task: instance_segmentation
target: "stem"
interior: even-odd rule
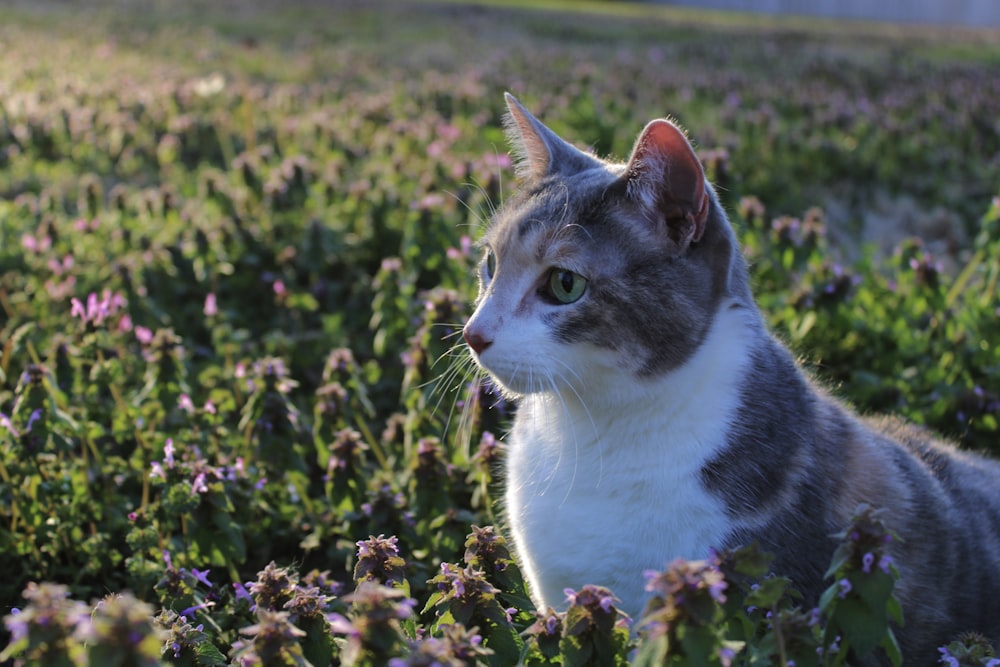
[[[390,471],[391,466],[385,453],[382,449],[381,444],[374,436],[361,415],[356,413],[355,416],[355,422],[383,470]]]
[[[775,620],[773,624],[779,656],[779,664],[783,667],[788,667],[787,655],[785,649],[784,640],[782,635],[781,626],[782,615],[780,612],[775,615]]]

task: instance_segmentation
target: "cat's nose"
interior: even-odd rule
[[[463,337],[468,345],[477,355],[481,353],[492,344],[492,341],[487,339],[479,333],[466,327],[463,331]]]

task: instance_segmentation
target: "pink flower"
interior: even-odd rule
[[[167,438],[164,448],[164,461],[168,466],[169,468],[173,468],[175,463],[174,454],[174,446],[171,438]]]
[[[86,313],[86,309],[83,304],[80,300],[75,297],[71,299],[71,317],[76,317],[78,316],[82,319],[86,321],[87,316]]]
[[[0,425],[6,428],[15,438],[21,436],[17,430],[14,426],[9,418],[5,414],[0,413]]]
[[[194,413],[195,407],[190,397],[187,394],[183,393],[179,397],[178,402],[178,406],[181,410],[190,414]]]
[[[199,473],[192,482],[191,496],[197,493],[206,493],[208,489],[205,479],[206,479],[205,473]]]
[[[134,329],[135,334],[140,343],[147,346],[152,340],[154,335],[150,329],[140,326],[135,326]]]
[[[218,313],[218,309],[215,293],[209,293],[206,297],[204,305],[204,314],[208,317],[215,317]]]
[[[85,323],[91,322],[95,325],[100,325],[108,318],[126,305],[126,299],[120,294],[105,288],[99,297],[98,293],[92,292],[88,295],[86,304],[75,298],[71,298],[71,316],[78,317]]]

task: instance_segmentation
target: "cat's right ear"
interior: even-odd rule
[[[709,199],[703,168],[694,150],[681,129],[668,120],[654,120],[647,125],[637,140],[623,177],[630,197],[637,202],[650,220],[663,227],[679,252],[683,252],[690,244],[699,241],[704,233],[709,212]]]
[[[597,160],[569,144],[548,128],[523,107],[515,97],[509,93],[505,93],[505,99],[508,111],[504,119],[504,127],[511,146],[511,153],[515,160],[515,171],[518,177],[526,179],[541,177],[555,173],[575,173],[597,165]]]

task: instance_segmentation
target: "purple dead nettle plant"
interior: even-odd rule
[[[469,628],[456,624],[443,624],[438,627],[441,637],[425,637],[408,643],[407,656],[389,659],[388,667],[463,667],[488,663],[488,658],[494,654],[493,650],[485,646],[483,637],[479,633],[477,628]]]
[[[149,478],[171,484],[183,483],[188,485],[192,496],[207,494],[212,491],[211,485],[217,482],[224,483],[235,483],[250,479],[243,457],[235,457],[231,464],[215,465],[208,462],[197,445],[184,446],[180,454],[172,438],[167,438],[163,448],[163,459],[151,462]]]
[[[100,326],[106,321],[128,305],[123,295],[105,288],[99,296],[96,292],[89,293],[85,303],[76,298],[71,298],[71,316],[78,317],[85,324],[92,324],[95,328]]]
[[[230,654],[235,664],[241,667],[263,667],[280,664],[305,665],[309,664],[304,655],[300,641],[307,633],[296,626],[291,620],[288,612],[257,609],[258,623],[240,629],[240,634],[246,637],[233,643]]]
[[[357,583],[366,582],[373,582],[392,587],[402,587],[405,583],[405,574],[406,562],[400,555],[397,538],[393,535],[387,538],[381,535],[357,542],[357,560],[354,570],[354,578]]]
[[[371,581],[362,581],[354,592],[341,598],[351,606],[347,615],[332,613],[327,617],[334,634],[342,637],[341,659],[344,665],[358,664],[365,658],[368,665],[387,664],[389,660],[403,653],[407,636],[403,628],[404,623],[412,622],[416,601],[408,597],[402,589],[387,587]]]
[[[75,665],[82,664],[83,648],[76,636],[78,627],[89,622],[90,609],[84,604],[71,599],[67,586],[50,583],[37,584],[33,582],[28,584],[22,595],[28,603],[24,608],[14,608],[11,613],[3,618],[4,624],[11,635],[10,643],[0,655],[0,661],[5,661],[16,655],[22,660],[39,664],[62,664]]]

